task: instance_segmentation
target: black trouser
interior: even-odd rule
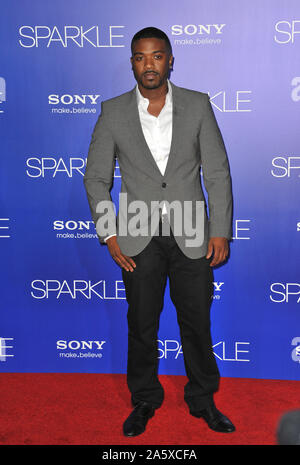
[[[132,257],[137,265],[133,272],[122,270],[128,305],[128,347],[127,382],[133,406],[140,400],[149,402],[156,408],[160,407],[164,398],[164,390],[158,379],[158,354],[157,337],[160,316],[163,306],[164,294],[167,277],[169,277],[170,296],[177,312],[177,320],[179,325],[184,362],[188,381],[184,388],[184,398],[191,411],[197,411],[207,407],[212,402],[213,393],[217,391],[219,383],[219,372],[213,352],[210,329],[210,309],[213,293],[213,274],[212,269],[209,265],[211,260],[204,257],[197,259],[188,258],[179,248],[171,231],[169,236],[163,236],[160,222],[159,231],[161,235],[153,237],[145,249],[137,255]]]

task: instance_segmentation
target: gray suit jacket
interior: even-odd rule
[[[207,94],[178,87],[171,82],[173,101],[173,122],[171,148],[165,173],[161,174],[144,137],[139,115],[135,88],[119,96],[102,102],[100,115],[93,130],[84,177],[84,183],[93,220],[95,223],[100,243],[104,243],[105,237],[115,233],[122,253],[129,256],[135,256],[143,250],[157,231],[158,217],[156,205],[163,200],[169,205],[190,203],[193,219],[199,206],[203,204],[203,236],[200,244],[187,245],[187,241],[190,237],[183,226],[174,236],[183,253],[191,258],[200,258],[206,254],[209,237],[223,237],[232,239],[232,204],[231,181],[227,156],[223,140],[211,105]],[[117,156],[122,180],[121,192],[123,199],[119,201],[118,214],[110,194],[114,176],[115,158]],[[202,188],[200,171],[201,167],[205,188],[207,192],[209,215],[208,219],[204,194]],[[134,210],[134,201],[143,201],[148,210]],[[171,227],[174,234],[174,215],[170,214]],[[140,234],[136,234],[135,226],[140,227]]]

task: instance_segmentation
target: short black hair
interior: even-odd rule
[[[133,52],[134,43],[141,39],[146,38],[155,38],[160,39],[165,41],[167,48],[168,52],[172,55],[172,49],[170,41],[168,37],[165,32],[155,27],[146,27],[136,33],[133,37],[131,43],[131,50],[132,54]]]

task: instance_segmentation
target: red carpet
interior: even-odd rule
[[[210,430],[202,420],[191,416],[183,399],[183,390],[186,380],[186,376],[176,376],[160,375],[160,380],[165,390],[165,399],[162,406],[148,423],[146,432],[135,438],[124,438],[121,425],[131,411],[130,396],[127,388],[125,375],[97,374],[57,374],[1,373],[0,377],[1,387],[0,418],[0,445],[190,445],[276,445],[275,431],[280,417],[286,411],[299,408],[299,381],[286,381],[226,378],[222,378],[219,392],[215,396],[216,405],[236,426],[236,432],[228,434],[216,433]]]

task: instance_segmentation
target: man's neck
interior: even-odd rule
[[[168,91],[168,84],[166,80],[160,87],[153,89],[147,89],[143,87],[139,84],[138,85],[139,90],[142,96],[146,98],[151,102],[152,102],[163,99],[166,95]]]

